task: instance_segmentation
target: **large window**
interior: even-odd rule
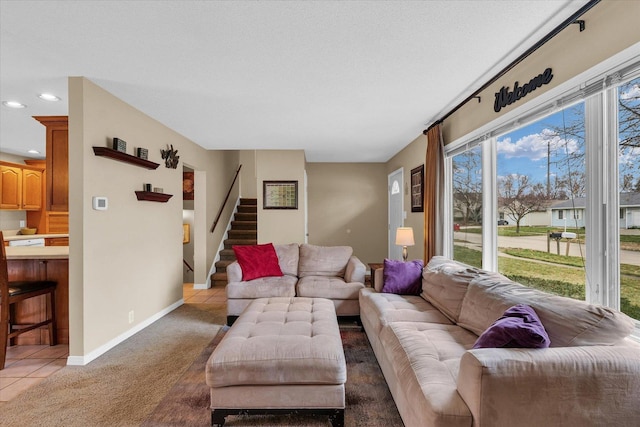
[[[621,310],[636,319],[640,320],[640,77],[618,87],[618,131],[619,173],[620,251],[620,306]]]
[[[504,215],[505,221],[499,222],[497,242],[498,271],[510,278],[523,284],[550,292],[578,299],[585,299],[585,227],[580,214],[585,208],[585,148],[584,103],[579,103],[496,138],[497,190],[497,208],[499,213]]]
[[[453,188],[452,203],[454,242],[453,259],[472,265],[480,267],[482,263],[482,214],[483,210],[482,189],[482,158],[481,147],[477,146],[453,157]]]
[[[445,256],[501,273],[523,284],[550,292],[617,308],[640,322],[640,62],[618,68],[616,72],[589,79],[584,85],[541,101],[513,122],[497,122],[494,129],[447,146],[446,153],[448,216],[455,223],[445,247]]]

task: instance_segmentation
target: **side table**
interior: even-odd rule
[[[369,263],[368,265],[371,271],[371,287],[375,289],[375,271],[384,267],[384,263]]]

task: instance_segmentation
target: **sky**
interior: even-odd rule
[[[552,177],[559,173],[564,174],[566,166],[563,161],[568,155],[577,153],[581,151],[581,143],[578,139],[567,134],[563,130],[572,123],[581,120],[576,110],[584,107],[583,102],[574,106],[546,117],[538,121],[501,136],[497,138],[497,168],[498,178],[511,174],[529,175],[533,182],[546,183],[547,169],[548,165],[547,158],[550,152],[550,161],[549,169]]]
[[[564,159],[569,155],[578,153],[582,151],[583,126],[576,137],[564,131],[570,128],[572,124],[583,122],[580,111],[584,109],[584,103],[582,102],[497,138],[497,168],[498,178],[514,173],[528,175],[533,182],[546,183],[547,166],[552,178],[556,175],[562,176],[567,173],[569,167]],[[633,80],[619,96],[624,100],[635,99],[635,104],[640,106],[640,78]],[[637,165],[640,160],[640,148],[621,157],[619,161],[632,165]],[[635,166],[635,174],[637,180],[640,176],[640,170]],[[547,157],[550,150],[550,165],[548,166]],[[582,168],[584,172],[584,166],[576,166]]]

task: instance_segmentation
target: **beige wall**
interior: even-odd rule
[[[243,198],[252,198],[257,199],[258,196],[256,168],[256,150],[243,150],[239,152],[240,163],[242,166],[240,174],[240,192]]]
[[[384,163],[307,163],[308,183],[308,215],[309,243],[323,246],[344,245],[353,247],[355,255],[365,263],[381,262],[387,255],[387,175]]]
[[[105,91],[88,80],[78,77],[69,79],[70,249],[70,357],[84,357],[108,346],[137,325],[180,302],[182,298],[182,163],[196,170],[196,187],[194,245],[197,281],[204,281],[225,227],[211,234],[208,229],[227,190],[217,183],[231,180],[239,159],[235,152],[207,151]],[[135,147],[141,146],[149,149],[149,160],[161,164],[155,171],[93,155],[92,146],[107,146],[115,136],[127,140],[127,151],[130,155]],[[150,183],[174,196],[166,203],[137,201],[134,191],[142,188],[143,183]],[[159,152],[171,143],[181,157],[178,169],[166,168]],[[109,200],[109,210],[96,212],[91,206],[92,196],[106,196]],[[221,222],[227,223],[230,212],[228,207]],[[134,311],[134,322],[129,323],[129,311]]]
[[[456,140],[490,122],[540,96],[640,41],[640,32],[638,28],[638,18],[640,14],[640,1],[621,1],[603,0],[580,18],[586,20],[586,30],[580,33],[578,25],[571,25],[502,77],[495,83],[479,94],[481,103],[474,99],[448,118],[443,124],[443,136],[446,144]],[[495,93],[505,86],[512,90],[515,82],[519,82],[520,86],[544,71],[548,67],[552,68],[554,77],[550,83],[537,89],[523,98],[495,113],[494,108]]]
[[[406,218],[404,221],[404,226],[413,228],[414,234],[415,246],[408,248],[409,259],[422,259],[424,255],[424,212],[411,212],[410,183],[410,176],[411,170],[425,163],[426,151],[426,136],[421,135],[413,141],[389,160],[386,164],[386,176],[398,169],[402,167],[404,183],[403,188],[404,211],[406,212]]]
[[[256,158],[256,168],[258,209],[258,243],[272,243],[276,244],[295,243],[304,243],[305,237],[305,156],[303,150],[259,150],[255,152]],[[275,209],[263,210],[263,193],[262,188],[264,180],[275,180],[298,181],[298,209],[285,210]]]

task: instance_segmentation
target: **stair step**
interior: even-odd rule
[[[233,220],[231,224],[232,229],[239,230],[257,230],[257,221],[239,221]]]
[[[226,267],[234,261],[226,260],[220,260],[215,263],[216,271],[218,273],[226,273]]]
[[[220,256],[220,260],[227,260],[232,261],[236,260],[235,254],[233,250],[234,249],[222,249],[219,254]]]
[[[226,286],[227,282],[228,282],[226,273],[215,273],[210,276],[211,280],[211,283],[212,287],[222,287]]]
[[[237,212],[240,213],[257,213],[257,205],[239,205],[238,208]]]
[[[237,221],[257,221],[257,213],[249,213],[237,212],[234,216],[234,220]]]
[[[224,248],[227,249],[232,249],[232,246],[237,245],[237,246],[252,245],[256,245],[257,243],[257,239],[228,239],[224,240]]]
[[[241,198],[240,201],[240,205],[250,205],[257,206],[257,199],[255,198]]]
[[[237,230],[231,229],[228,233],[228,237],[231,239],[249,239],[256,240],[257,238],[257,230]]]

